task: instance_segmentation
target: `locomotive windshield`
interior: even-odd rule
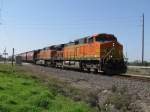
[[[98,42],[107,42],[112,41],[116,41],[118,40],[114,37],[110,36],[108,37],[107,35],[107,37],[103,35],[101,35],[95,38],[97,39],[94,39]]]
[[[115,40],[111,38],[100,37],[95,39],[97,40],[95,41],[101,42],[106,42]]]

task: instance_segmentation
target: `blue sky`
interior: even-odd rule
[[[2,53],[4,48],[6,47],[9,54],[10,54],[13,47],[15,48],[15,52],[17,53],[26,51],[36,49],[55,44],[65,43],[75,39],[94,34],[99,33],[109,33],[113,34],[118,37],[119,42],[124,45],[124,52],[128,52],[127,53],[129,60],[136,60],[141,58],[141,29],[142,13],[145,13],[145,60],[150,60],[150,38],[149,40],[150,32],[149,30],[150,26],[150,0],[0,0],[1,9],[1,13],[0,22],[2,23],[0,26],[0,52]]]

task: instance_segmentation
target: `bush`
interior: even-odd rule
[[[125,87],[119,88],[114,85],[112,87],[111,94],[108,95],[105,101],[101,107],[101,112],[113,112],[111,111],[118,112],[135,112],[136,109],[136,112],[140,112],[141,112],[140,108],[137,106],[136,106],[135,99],[132,98],[134,97],[130,94],[129,93],[127,87]],[[135,105],[135,107],[130,106],[133,104]],[[138,107],[138,111],[137,110]]]

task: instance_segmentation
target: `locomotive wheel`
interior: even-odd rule
[[[87,67],[87,72],[90,73],[91,72],[89,67],[88,69]]]
[[[98,73],[98,69],[94,69],[94,73],[97,74]]]

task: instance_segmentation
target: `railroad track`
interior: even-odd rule
[[[147,75],[142,75],[128,74],[123,74],[115,77],[119,77],[126,78],[133,80],[132,79],[146,81],[150,81],[150,74],[149,76]]]
[[[113,75],[112,77],[122,78],[126,78],[131,80],[135,79],[136,80],[149,81],[150,81],[150,74],[149,76],[147,75],[142,75],[128,74],[122,74],[120,75]],[[85,73],[89,73],[89,72],[83,71],[79,71],[75,69],[70,69],[68,68],[67,70],[67,68],[64,70],[68,71],[66,70],[71,71],[69,70],[76,72],[81,73],[79,72]],[[98,73],[90,72],[91,75],[93,74],[97,75],[96,74],[101,76],[105,76],[106,75],[100,72]],[[23,63],[23,65],[29,65],[27,64],[31,65],[28,63]],[[56,68],[59,69],[61,68]],[[109,76],[108,74],[107,76]],[[39,64],[39,66],[40,66],[40,65]]]
[[[132,68],[143,69],[150,69],[150,66],[128,66],[128,68]]]

